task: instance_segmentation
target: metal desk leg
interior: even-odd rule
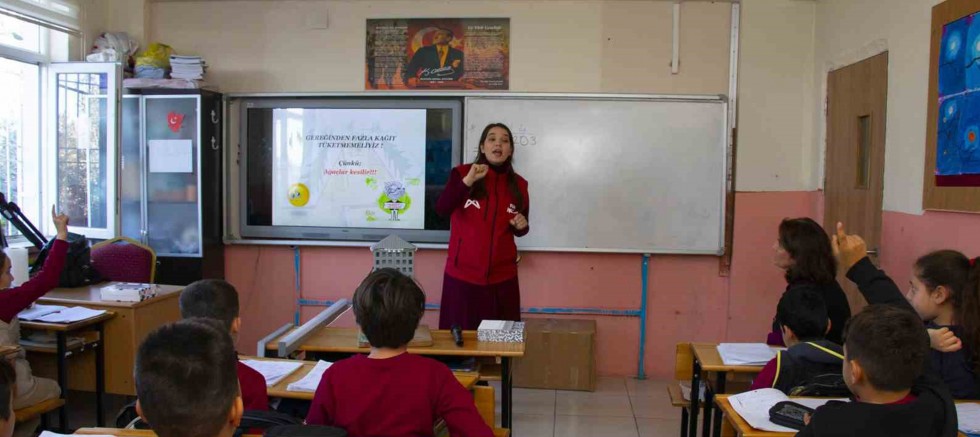
[[[705,394],[702,424],[702,437],[710,437],[711,427],[711,419],[714,405],[713,401],[714,395],[714,390],[711,385],[706,383],[705,386]]]
[[[58,373],[58,381],[61,391],[61,399],[67,399],[68,384],[67,359],[67,350],[66,341],[67,333],[64,331],[57,331],[56,336],[57,369]],[[66,406],[62,406],[59,410],[59,419],[61,428],[61,432],[66,433],[70,432],[69,427]]]
[[[501,363],[502,371],[502,399],[502,414],[501,427],[511,430],[511,435],[513,435],[512,422],[512,388],[511,359],[508,357],[502,357]]]
[[[104,368],[105,366],[104,323],[100,322],[97,326],[98,338],[96,357],[96,409],[97,418],[96,422],[98,427],[105,427],[104,412],[104,399],[105,387]]]
[[[701,364],[696,357],[693,361],[692,382],[691,380],[690,410],[688,426],[688,436],[697,436],[697,421],[700,408],[700,396],[701,374]]]
[[[717,408],[714,415],[713,422],[713,430],[712,437],[720,437],[722,428],[722,412],[720,408]],[[716,390],[718,394],[724,394],[726,389],[725,387],[727,374],[723,372],[719,372],[717,377],[716,386]]]

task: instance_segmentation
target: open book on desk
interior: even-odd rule
[[[769,410],[779,402],[790,401],[815,409],[833,400],[842,401],[849,401],[845,398],[836,399],[820,398],[790,398],[780,391],[775,389],[760,389],[729,396],[728,400],[735,411],[752,427],[763,431],[796,433],[796,430],[778,425],[770,421]]]
[[[287,387],[287,391],[307,392],[315,392],[321,380],[324,372],[333,364],[329,362],[320,360],[310,372],[301,379],[288,385]]]
[[[262,375],[265,379],[267,386],[271,387],[277,384],[285,378],[298,370],[303,365],[303,361],[280,361],[258,360],[241,360],[243,364],[255,370]]]

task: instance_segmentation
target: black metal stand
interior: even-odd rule
[[[22,212],[16,203],[7,201],[3,193],[0,193],[0,215],[15,227],[36,247],[40,249],[47,243],[47,239],[43,235],[30,221]],[[6,240],[0,234],[0,241],[3,247],[8,247]]]

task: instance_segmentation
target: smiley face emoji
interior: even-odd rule
[[[288,200],[293,206],[298,207],[304,206],[308,203],[310,196],[309,189],[305,184],[299,183],[294,183],[289,188],[287,196]]]

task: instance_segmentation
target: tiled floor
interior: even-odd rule
[[[600,378],[596,392],[588,392],[521,389],[514,388],[514,409],[513,434],[517,437],[576,437],[581,436],[626,437],[648,437],[675,436],[679,433],[680,421],[680,411],[672,407],[666,393],[666,381],[637,380],[630,378]]]

